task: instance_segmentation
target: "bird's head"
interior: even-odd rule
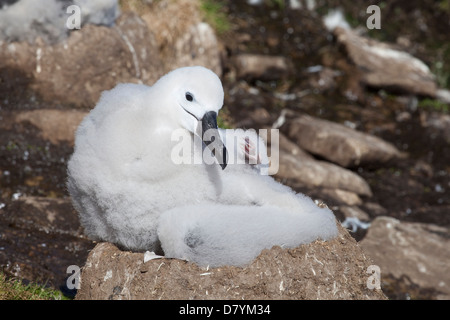
[[[226,166],[226,149],[220,137],[217,124],[217,115],[223,104],[224,94],[222,84],[218,76],[213,72],[206,68],[198,66],[175,69],[160,79],[155,85],[163,88],[170,100],[171,112],[174,121],[177,121],[180,126],[192,133],[198,135],[214,154],[215,157],[224,170]]]

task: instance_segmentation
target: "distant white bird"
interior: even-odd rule
[[[224,93],[220,79],[211,71],[202,67],[185,67],[170,72],[151,86],[131,84],[121,84],[109,91],[103,93],[97,105],[83,121],[77,131],[74,152],[68,164],[68,188],[86,234],[93,239],[112,242],[125,249],[137,251],[154,251],[167,257],[186,259],[201,265],[245,265],[258,255],[262,249],[277,245],[293,247],[319,239],[327,240],[337,235],[337,227],[333,213],[327,208],[320,208],[308,197],[297,193],[247,164],[226,164],[227,149],[235,148],[241,157],[257,157],[256,167],[266,160],[265,148],[251,153],[258,141],[258,137],[239,133],[236,147],[231,141],[222,142],[225,131],[218,132],[216,117],[223,104]],[[174,160],[176,146],[181,142],[180,137],[192,143],[199,137],[204,140],[203,148],[188,149],[188,156],[193,162],[182,163]],[[215,162],[195,164],[195,158],[204,155],[204,150],[214,150]],[[214,138],[205,139],[206,132],[212,132]]]

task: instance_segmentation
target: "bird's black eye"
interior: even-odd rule
[[[194,99],[193,95],[191,93],[187,92],[186,91],[185,96],[186,100],[190,102],[192,102]]]

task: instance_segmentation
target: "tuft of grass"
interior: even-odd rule
[[[230,114],[230,111],[224,106],[220,111],[217,117],[217,123],[219,128],[225,129],[229,129],[233,128],[233,120]]]
[[[15,280],[7,279],[5,275],[0,272],[0,300],[66,300],[67,298],[59,291],[53,289],[47,288],[45,286],[33,283],[24,284],[19,280]]]
[[[419,101],[418,105],[420,108],[429,109],[429,110],[441,112],[446,113],[450,112],[450,108],[449,105],[440,101],[435,99],[426,98]]]
[[[286,5],[284,0],[270,0],[269,2],[268,0],[268,5],[272,7],[275,7],[280,10],[284,10]]]
[[[445,12],[450,11],[450,0],[442,0],[438,2],[438,8],[443,11]]]
[[[231,26],[230,22],[225,11],[224,12],[225,5],[219,0],[200,0],[200,7],[203,13],[206,22],[210,24],[216,31],[219,35],[224,33],[230,30]]]

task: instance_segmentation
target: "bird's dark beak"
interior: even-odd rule
[[[211,111],[205,114],[201,120],[202,124],[202,139],[205,144],[211,151],[215,157],[223,170],[227,165],[227,151],[225,146],[222,141],[218,130],[217,119],[217,112]]]

